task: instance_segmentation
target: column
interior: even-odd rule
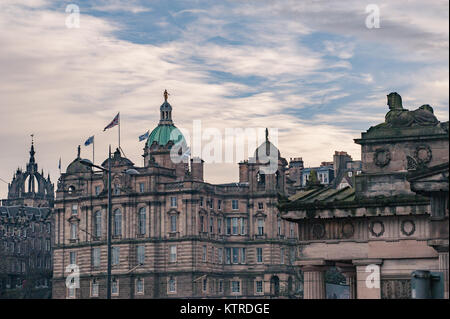
[[[326,299],[325,276],[325,272],[328,268],[324,260],[318,260],[316,261],[300,261],[299,264],[301,266],[304,276],[304,299]]]
[[[349,287],[349,299],[356,299],[356,267],[349,263],[344,263],[336,262],[335,266],[336,266],[339,272],[346,278],[346,282]]]
[[[449,253],[448,251],[446,252],[439,252],[439,271],[444,273],[444,297],[445,299],[449,299],[449,278],[448,274],[449,268]]]

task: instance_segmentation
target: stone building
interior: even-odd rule
[[[8,198],[3,200],[0,209],[0,298],[51,298],[52,263],[51,248],[52,215],[51,210],[54,198],[53,185],[50,180],[43,177],[43,172],[39,174],[35,156],[34,146],[32,142],[30,153],[30,158],[25,171],[18,169],[8,187]]]
[[[385,122],[371,128],[354,141],[361,145],[362,163],[362,172],[354,177],[355,185],[336,189],[313,184],[279,204],[283,219],[297,222],[299,227],[299,257],[297,264],[302,267],[304,275],[304,295],[306,299],[325,298],[324,272],[330,267],[337,267],[346,276],[352,298],[411,298],[411,272],[415,270],[428,270],[445,274],[445,297],[448,298],[448,177],[449,140],[448,122],[442,123],[438,121],[429,105],[424,105],[413,112],[403,108],[400,95],[392,93],[388,95],[389,111],[386,115]]]
[[[298,232],[295,224],[281,219],[276,205],[278,196],[285,193],[286,160],[278,153],[277,171],[273,174],[261,174],[260,168],[265,164],[260,163],[257,150],[254,159],[239,163],[239,182],[216,185],[204,182],[203,161],[195,157],[188,162],[175,163],[170,156],[172,147],[185,139],[172,121],[172,106],[168,103],[167,98],[160,108],[160,122],[149,136],[144,149],[144,167],[137,167],[117,149],[110,160],[112,175],[112,277],[112,298],[178,298],[182,297],[215,298],[287,297],[295,294],[298,288],[298,269],[293,264],[296,254]],[[82,165],[79,150],[78,155],[61,176],[57,187],[54,213],[55,231],[53,298],[106,298],[107,248],[106,244],[107,210],[107,174],[96,172]],[[76,264],[80,271],[80,289],[68,289],[65,284],[66,268],[70,264]],[[260,151],[274,146],[266,136],[266,140],[260,147]],[[131,169],[135,170],[133,175],[124,173]],[[107,158],[101,166],[108,167]]]

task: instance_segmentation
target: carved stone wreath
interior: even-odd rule
[[[432,155],[431,148],[427,145],[418,145],[416,149],[414,155],[414,156],[418,163],[422,164],[426,164],[430,162],[432,157]]]
[[[314,238],[319,239],[323,238],[325,235],[325,228],[323,224],[317,223],[312,225],[312,231]]]
[[[370,231],[373,236],[378,237],[382,236],[384,234],[385,230],[384,223],[381,221],[374,221],[370,223],[369,228]]]
[[[391,155],[388,149],[384,148],[380,148],[376,150],[375,149],[374,158],[374,162],[376,166],[382,167],[386,166],[390,161],[391,159]]]
[[[413,234],[414,234],[416,227],[414,221],[410,220],[403,220],[401,224],[401,232],[406,236],[410,236]]]
[[[349,238],[353,236],[354,234],[354,225],[349,221],[347,222],[345,222],[342,226],[341,232],[343,237],[345,238]]]

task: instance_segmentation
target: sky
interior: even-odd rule
[[[82,146],[88,136],[95,135],[95,162],[100,163],[106,158],[108,146],[117,147],[117,127],[103,132],[104,128],[119,111],[121,118],[121,146],[126,156],[141,167],[144,142],[138,142],[138,136],[157,126],[164,88],[169,91],[175,126],[190,131],[194,120],[202,120],[202,128],[216,128],[223,133],[226,128],[269,128],[278,130],[277,146],[284,158],[302,157],[306,167],[317,166],[323,161],[330,161],[335,151],[346,151],[356,159],[360,159],[360,146],[352,141],[370,127],[382,122],[387,111],[386,95],[396,90],[402,97],[404,108],[413,109],[429,103],[440,121],[448,121],[449,59],[448,1],[307,0],[249,1],[86,0],[80,1],[22,0],[0,0],[0,198],[7,197],[7,184],[18,167],[25,167],[33,133],[38,166],[56,183],[59,176],[58,162],[61,157],[63,172],[77,154],[77,146],[81,145],[82,157],[92,158],[92,146]],[[238,164],[206,163],[204,180],[214,183],[238,182]],[[379,28],[367,28],[366,21],[371,12],[365,10],[369,4],[375,4],[379,10]],[[78,21],[74,16],[68,5],[76,5],[80,12]]]

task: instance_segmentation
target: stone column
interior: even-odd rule
[[[445,299],[449,299],[449,274],[448,276],[449,268],[449,253],[448,251],[446,252],[439,252],[439,271],[444,273],[444,297]]]
[[[356,269],[352,264],[336,263],[335,266],[337,267],[338,271],[342,273],[346,279],[346,282],[349,287],[349,299],[356,299]]]
[[[304,299],[326,299],[325,278],[325,272],[328,268],[324,260],[303,260],[298,262],[302,269],[304,276]]]
[[[353,260],[353,263],[356,267],[356,299],[381,299],[381,269],[382,259],[365,259],[363,260]]]

